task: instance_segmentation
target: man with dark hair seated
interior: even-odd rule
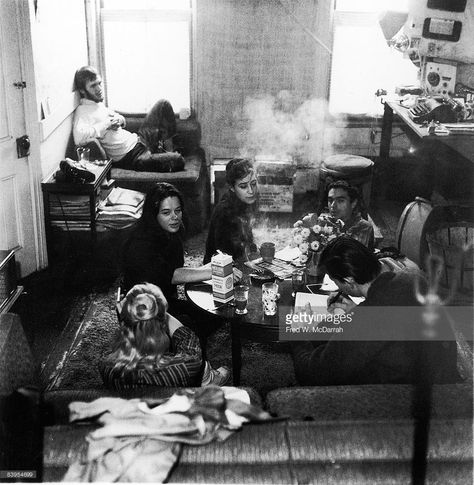
[[[77,70],[74,79],[75,88],[80,92],[81,102],[74,112],[73,133],[75,144],[81,146],[89,143],[94,140],[98,140],[109,158],[114,162],[114,166],[138,171],[161,172],[172,172],[184,169],[184,160],[181,154],[174,152],[171,138],[175,133],[176,127],[173,110],[168,101],[162,99],[152,108],[153,116],[146,119],[145,138],[141,138],[136,134],[125,130],[125,120],[123,116],[108,108],[103,103],[104,97],[101,77],[95,68],[86,65]],[[153,133],[153,146],[155,150],[159,147],[160,153],[153,153],[147,145],[147,138]],[[155,130],[150,129],[150,119],[157,123]],[[161,119],[156,120],[159,114]],[[163,142],[158,143],[157,138]]]
[[[311,341],[291,343],[296,376],[301,385],[333,385],[399,383],[413,383],[417,380],[419,368],[429,369],[433,381],[438,383],[459,381],[456,367],[457,351],[455,338],[447,322],[440,318],[430,341],[424,339],[426,309],[417,300],[416,279],[419,275],[403,272],[381,272],[381,264],[367,247],[350,237],[341,236],[329,243],[322,253],[320,262],[341,292],[329,297],[330,304],[328,309],[333,315],[342,314],[347,318],[338,325],[343,330],[333,334],[329,341],[315,345]],[[349,296],[364,297],[365,301],[356,306]],[[436,356],[428,361],[426,355]]]
[[[344,232],[359,241],[370,249],[374,249],[374,230],[372,224],[361,217],[362,205],[362,199],[358,189],[350,185],[346,181],[341,180],[331,183],[328,187],[328,192],[327,201],[330,214],[337,219],[341,219],[344,223]]]

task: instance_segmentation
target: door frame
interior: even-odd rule
[[[28,158],[29,187],[32,203],[33,229],[35,238],[36,271],[43,269],[48,265],[43,203],[41,185],[42,178],[40,125],[36,92],[36,84],[33,53],[32,18],[34,19],[34,6],[32,0],[18,0],[17,5],[17,27],[20,45],[20,67],[22,75],[22,80],[26,82],[26,87],[23,91],[25,124],[26,130],[30,140],[30,154]]]

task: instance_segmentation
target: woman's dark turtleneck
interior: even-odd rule
[[[229,190],[222,198],[216,206],[212,214],[206,246],[206,252],[203,262],[207,264],[218,249],[232,256],[235,262],[245,256],[245,246],[253,243],[253,237],[250,218],[255,214],[257,203],[247,204],[239,199],[234,192]]]

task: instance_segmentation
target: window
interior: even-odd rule
[[[342,113],[374,115],[382,113],[383,108],[375,93],[380,88],[392,93],[397,85],[415,84],[417,82],[418,68],[401,53],[388,46],[379,23],[380,14],[384,11],[395,11],[408,12],[408,0],[336,0],[334,21],[333,57],[332,61],[329,109],[332,114]]]
[[[127,112],[147,112],[158,99],[164,98],[169,100],[176,112],[183,108],[190,108],[191,62],[191,27],[192,15],[191,0],[101,0],[102,59],[106,84],[107,103],[115,109]]]

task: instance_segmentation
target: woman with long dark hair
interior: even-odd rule
[[[228,191],[217,204],[212,215],[206,245],[206,252],[204,258],[204,263],[208,263],[214,253],[218,250],[231,255],[235,262],[244,258],[249,249],[255,251],[252,229],[252,221],[255,215],[258,196],[258,189],[256,173],[251,160],[236,158],[229,161],[226,166],[226,179]]]
[[[176,295],[176,285],[189,282],[203,281],[211,278],[211,268],[209,264],[196,268],[184,267],[184,251],[183,247],[184,227],[184,202],[181,194],[172,184],[162,182],[156,184],[146,195],[142,216],[136,228],[124,246],[123,268],[124,276],[124,286],[127,290],[137,283],[147,282],[160,286],[172,309]]]

